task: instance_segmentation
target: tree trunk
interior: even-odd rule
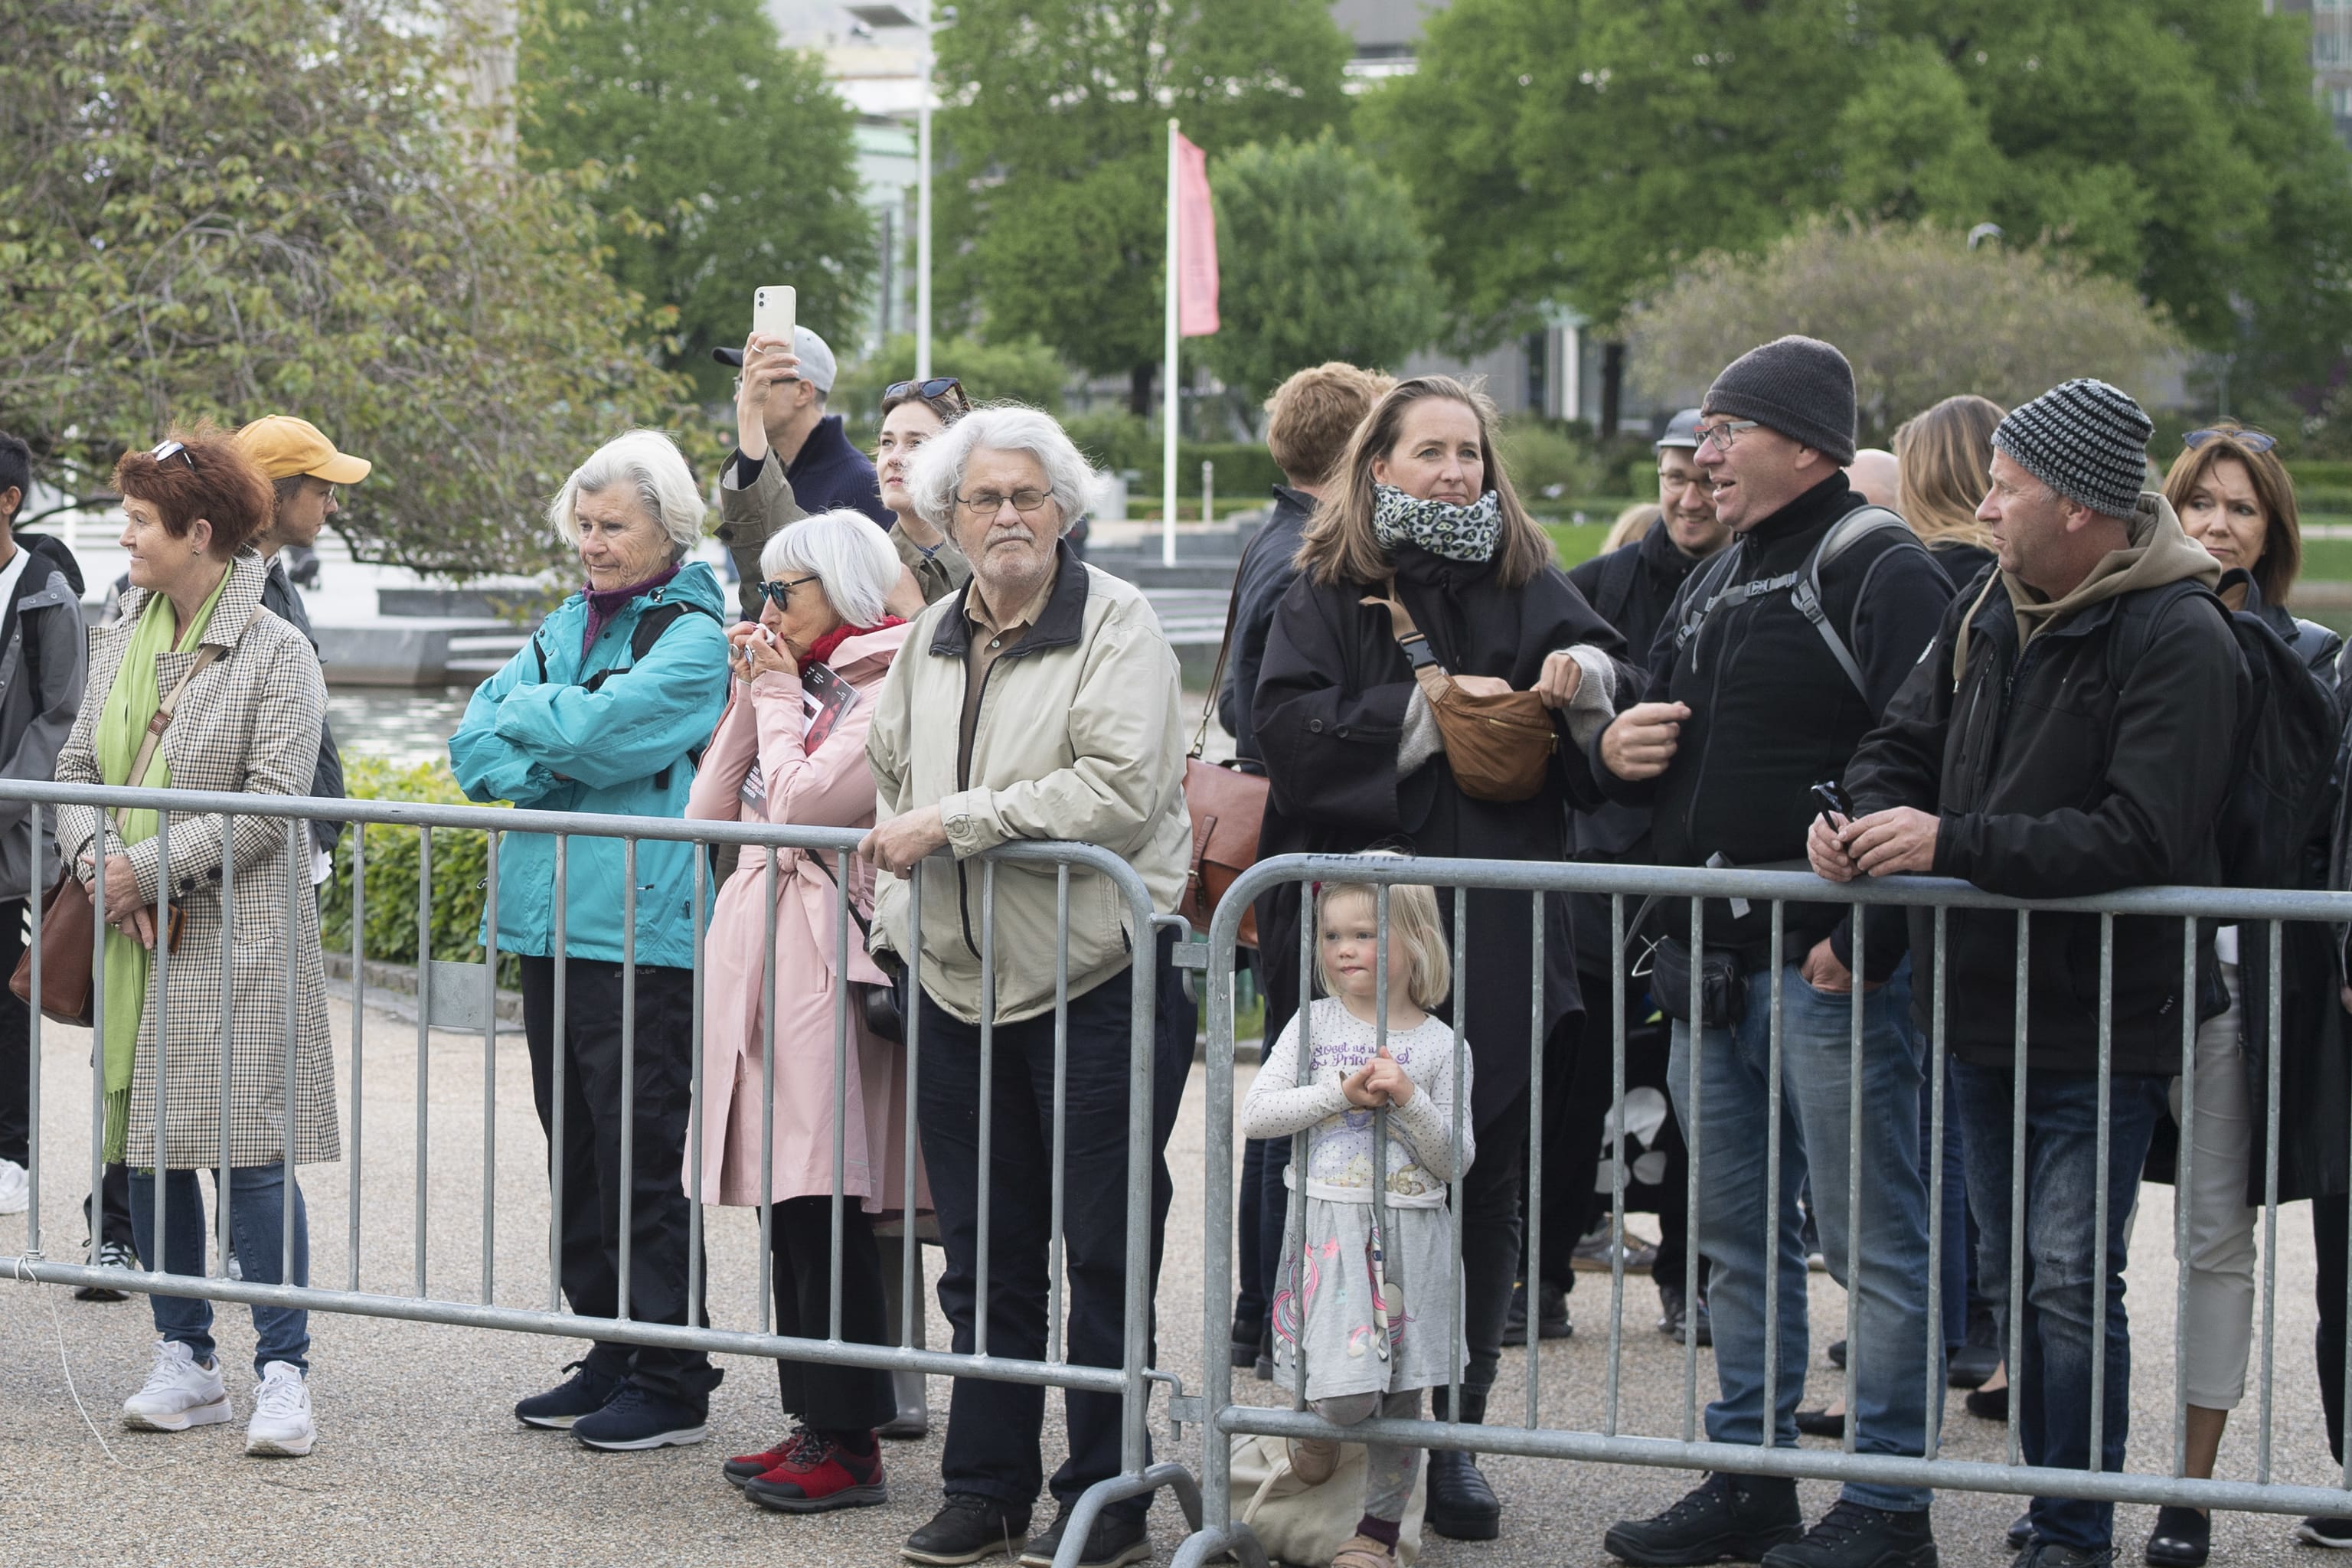
[[[1612,438],[1618,432],[1621,418],[1625,346],[1622,341],[1611,341],[1603,343],[1600,399],[1600,416],[1597,435],[1603,441]]]
[[[1139,418],[1148,418],[1152,410],[1158,369],[1158,364],[1148,363],[1133,366],[1130,373],[1130,412]]]

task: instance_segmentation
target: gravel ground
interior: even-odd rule
[[[887,1506],[794,1520],[743,1503],[716,1471],[724,1455],[765,1447],[780,1431],[768,1365],[730,1357],[704,1447],[645,1455],[603,1456],[510,1420],[510,1403],[553,1382],[582,1342],[358,1318],[314,1318],[313,1386],[321,1437],[310,1459],[262,1461],[242,1456],[242,1418],[250,1409],[252,1328],[241,1309],[225,1310],[220,1337],[240,1422],[173,1436],[121,1432],[115,1409],[144,1373],[152,1332],[144,1303],[79,1304],[64,1286],[0,1288],[0,1332],[16,1349],[0,1362],[0,1565],[88,1560],[93,1538],[150,1560],[239,1563],[504,1563],[885,1564],[938,1502],[938,1437],[889,1446]],[[1655,1511],[1690,1482],[1685,1474],[1490,1458],[1486,1466],[1506,1502],[1505,1537],[1493,1544],[1433,1542],[1423,1561],[1438,1567],[1601,1564],[1601,1534],[1614,1519]],[[429,1293],[477,1300],[483,1290],[484,1046],[480,1038],[434,1034],[423,1079],[431,1128],[426,1204]],[[373,1290],[414,1289],[417,1040],[415,1025],[371,1010],[365,1023],[361,1283]],[[520,1037],[502,1036],[495,1062],[496,1301],[546,1308],[546,1193]],[[2313,1318],[2307,1215],[2295,1205],[2281,1215],[2273,1471],[2284,1480],[2331,1482],[2309,1357]],[[2134,1417],[2133,1468],[2162,1464],[2170,1444],[2170,1190],[2147,1192],[2134,1253],[2132,1307],[2144,1348]],[[52,1257],[76,1257],[89,1131],[87,1036],[50,1026],[44,1049],[45,1247]],[[1199,1386],[1202,1087],[1195,1083],[1170,1153],[1179,1192],[1160,1296],[1167,1364]],[[1625,1288],[1622,1429],[1665,1436],[1682,1429],[1684,1383],[1680,1348],[1654,1332],[1654,1289],[1637,1276]],[[1598,1425],[1604,1395],[1609,1279],[1589,1274],[1572,1300],[1578,1336],[1542,1348],[1538,1385],[1548,1424]],[[755,1313],[756,1222],[749,1212],[710,1213],[711,1313],[721,1325],[747,1325]],[[1962,1568],[2007,1563],[2000,1531],[2020,1507],[2014,1499],[1952,1493],[1936,1507],[1945,1563]],[[306,1170],[316,1282],[341,1286],[351,1277],[349,1165]],[[2227,1515],[2216,1524],[2217,1564],[2318,1561],[2279,1518]],[[1999,1459],[2000,1429],[1966,1415],[1953,1397],[1945,1450],[1955,1458]],[[2250,1477],[2257,1458],[2259,1405],[2252,1396],[2223,1449],[2223,1473]],[[1816,1347],[1842,1331],[1843,1299],[1824,1275],[1811,1279]],[[1496,1410],[1524,1410],[1526,1357],[1507,1352]],[[1183,1537],[1181,1513],[1163,1499],[1151,1525],[1162,1560]],[[2152,1510],[2121,1509],[2117,1537],[2136,1563]],[[343,1083],[349,1085],[351,1009],[334,1008]],[[1841,1376],[1815,1355],[1814,1402],[1833,1397]],[[0,1252],[20,1248],[25,1220],[0,1219]],[[1826,1508],[1832,1489],[1806,1484],[1808,1511]],[[945,1415],[947,1384],[932,1380],[933,1411]],[[1245,1379],[1244,1398],[1273,1400],[1271,1389]],[[67,1369],[96,1429],[77,1409]]]

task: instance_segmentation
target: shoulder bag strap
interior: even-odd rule
[[[127,777],[128,787],[139,788],[163,733],[172,721],[177,705],[195,676],[217,659],[222,650],[218,645],[206,645],[200,648],[189,670],[161,700],[148,725]],[[128,808],[119,808],[115,815],[117,830],[121,830]]]
[[[1223,679],[1234,633],[1240,585],[1240,570],[1238,564],[1230,595],[1220,648],[1208,688],[1200,727],[1188,755],[1196,761],[1204,755],[1207,730],[1219,704]]]
[[[863,936],[871,941],[871,930],[868,921],[859,910],[853,897],[827,865],[822,850],[805,849],[801,852],[807,862],[814,865],[835,888],[838,895],[846,904],[848,914]]]

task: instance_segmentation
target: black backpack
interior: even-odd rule
[[[1757,579],[1727,586],[1746,558],[1746,537],[1699,569],[1685,591],[1685,605],[1696,605],[1675,632],[1676,651],[1697,640],[1709,616],[1719,607],[1735,606],[1754,598],[1787,592],[1792,606],[1811,623],[1866,705],[1870,700],[1866,680],[1845,638],[1830,623],[1821,603],[1820,571],[1862,540],[1892,530],[1899,536],[1896,542],[1870,565],[1872,573],[1901,549],[1929,552],[1900,516],[1883,507],[1864,506],[1831,525],[1798,571],[1768,579]]]
[[[586,690],[597,691],[609,677],[630,670],[646,658],[665,632],[683,616],[689,613],[706,616],[723,627],[721,617],[702,605],[680,601],[659,603],[641,613],[631,634],[629,664],[593,672],[586,680],[578,683]],[[530,640],[540,682],[544,685],[548,680],[547,660],[537,632]],[[669,783],[669,769],[666,767],[654,776],[656,789],[666,790]],[[697,769],[708,744],[689,750],[688,763]]]
[[[1642,564],[1640,557],[1644,540],[1637,538],[1601,557],[1590,602],[1596,613],[1612,626],[1623,630],[1624,614],[1631,602]],[[1653,526],[1664,526],[1663,521]]]
[[[2337,695],[2308,662],[2334,635],[2314,623],[2298,621],[2292,643],[2252,610],[2233,612],[2210,589],[2192,580],[2130,595],[2119,605],[2107,658],[2109,681],[2117,689],[2148,647],[2159,622],[2171,606],[2189,598],[2207,598],[2225,616],[2250,678],[2250,702],[2239,723],[2234,744],[2240,763],[2214,826],[2226,886],[2251,889],[2294,889],[2312,881],[2306,849],[2333,820],[2338,790],[2336,764],[2345,720]]]

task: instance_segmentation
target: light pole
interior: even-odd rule
[[[933,79],[936,62],[934,39],[937,31],[953,25],[958,13],[953,5],[932,6],[931,0],[920,0],[920,16],[911,16],[896,4],[861,5],[846,8],[864,28],[912,27],[920,37],[917,110],[918,163],[916,237],[916,379],[929,379],[931,374],[931,325],[932,237],[931,195]]]

